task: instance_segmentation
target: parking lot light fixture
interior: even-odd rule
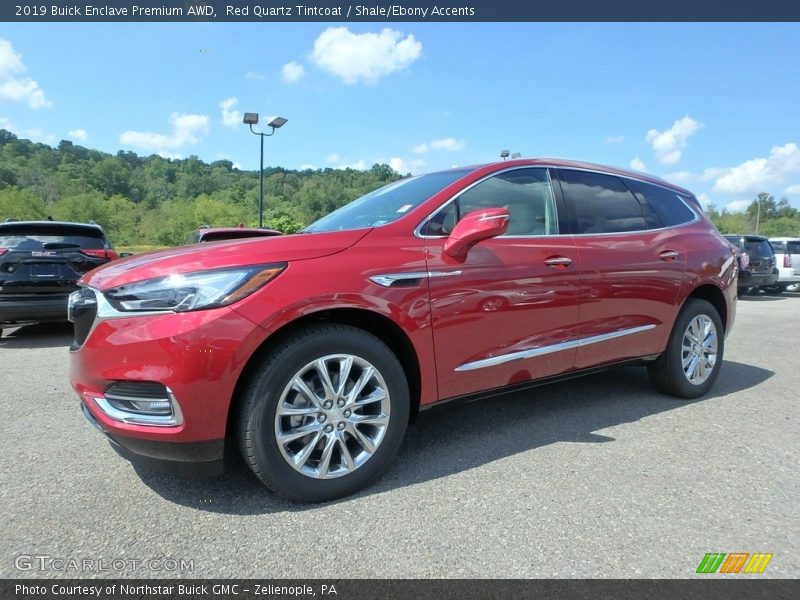
[[[243,123],[248,125],[251,133],[260,136],[260,165],[259,188],[259,228],[263,228],[263,202],[264,198],[263,187],[263,159],[264,137],[268,137],[273,135],[275,130],[283,126],[288,120],[285,118],[277,116],[272,118],[267,124],[270,129],[269,133],[253,131],[253,126],[259,123],[259,113],[245,112],[243,118]]]

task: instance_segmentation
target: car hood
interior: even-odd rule
[[[100,290],[104,290],[130,283],[175,274],[238,266],[313,259],[337,253],[351,247],[369,232],[370,228],[336,232],[300,234],[242,240],[233,240],[184,246],[166,250],[150,252],[114,261],[90,272],[80,279],[80,283]]]

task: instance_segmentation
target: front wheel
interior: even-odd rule
[[[339,324],[323,324],[310,327],[293,336],[264,358],[257,372],[246,389],[239,421],[239,443],[243,457],[258,478],[271,489],[290,499],[311,502],[320,502],[352,494],[365,487],[383,472],[398,450],[409,418],[410,400],[408,383],[403,368],[395,355],[384,342],[363,330]]]
[[[704,300],[693,298],[687,301],[677,318],[670,336],[666,350],[656,361],[648,366],[650,378],[657,388],[670,395],[686,399],[692,399],[703,395],[712,387],[717,378],[722,364],[724,347],[724,332],[721,318],[713,305]]]

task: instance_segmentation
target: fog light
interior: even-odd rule
[[[174,426],[182,423],[182,414],[179,406],[171,390],[162,384],[151,382],[119,382],[110,385],[102,396],[93,398],[94,402],[103,413],[111,419],[131,424],[158,426]]]

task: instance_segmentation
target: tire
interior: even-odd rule
[[[243,458],[257,477],[274,492],[292,500],[307,502],[321,502],[353,494],[367,486],[384,472],[400,446],[409,419],[410,395],[405,373],[397,357],[382,340],[358,328],[339,324],[320,324],[301,330],[264,357],[245,389],[239,420],[238,441]],[[346,369],[345,390],[338,388],[340,375]],[[324,382],[322,372],[328,373],[328,386]],[[354,390],[363,381],[360,391]],[[278,442],[279,433],[285,440]],[[283,414],[278,416],[279,404]],[[299,466],[289,464],[293,459]]]
[[[654,362],[648,365],[648,372],[652,382],[662,392],[682,399],[693,399],[704,395],[714,384],[721,368],[724,352],[724,331],[720,316],[714,306],[705,300],[689,298],[680,312],[673,327],[665,352]],[[708,335],[701,340],[700,346],[691,347],[690,326],[696,331],[701,330],[696,326],[709,324],[713,325],[713,345]],[[688,361],[687,370],[693,366],[692,357],[695,347],[704,358],[698,361],[698,370],[687,375],[684,369],[684,360]],[[703,351],[703,347],[716,348],[712,361],[710,352]],[[701,380],[702,367],[706,367],[705,378]],[[709,362],[713,362],[709,374],[708,369]],[[684,349],[685,340],[689,345]]]
[[[786,284],[776,284],[771,286],[764,286],[760,289],[764,291],[767,295],[774,296],[781,295],[786,289]]]

